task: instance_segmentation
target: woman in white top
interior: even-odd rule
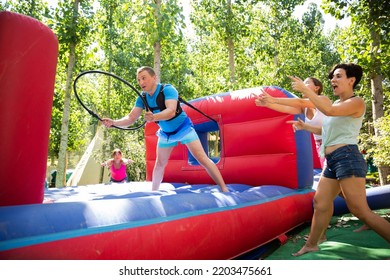
[[[366,109],[364,100],[360,97],[355,96],[354,89],[361,79],[363,74],[362,68],[357,64],[337,64],[329,73],[329,77],[334,93],[340,99],[333,103],[329,102],[324,102],[297,77],[291,77],[293,89],[303,93],[315,106],[319,110],[325,114],[322,130],[323,143],[321,151],[325,156],[327,162],[320,179],[314,198],[314,212],[312,220],[310,234],[305,244],[294,256],[299,256],[309,252],[319,251],[318,243],[326,230],[333,213],[333,201],[341,192],[351,213],[362,221],[390,243],[390,223],[385,219],[371,210],[368,205],[366,195],[366,181],[367,165],[358,147],[358,137]],[[319,133],[319,130],[314,130],[302,122],[296,122],[297,128]]]
[[[317,110],[313,104],[309,99],[291,98],[276,98],[269,95],[265,91],[261,90],[261,94],[255,99],[255,103],[257,106],[261,106],[265,107],[281,112],[289,114],[305,114],[305,124],[315,127],[321,127],[323,121],[324,115],[321,111]],[[321,82],[317,79],[313,77],[309,77],[304,80],[304,85],[310,89],[318,95],[322,99],[326,100],[326,102],[329,102],[329,98],[321,95],[323,90],[323,86]],[[320,155],[320,149],[322,142],[322,138],[321,133],[313,133],[316,144],[317,151],[320,161],[322,168],[324,163],[324,157]],[[283,99],[283,104],[279,104],[281,99]]]

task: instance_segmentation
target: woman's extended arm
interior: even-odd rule
[[[304,108],[315,108],[314,104],[308,99],[296,98],[281,98],[273,97],[261,89],[261,93],[255,100],[256,106],[264,106],[281,112],[293,114],[302,113]]]
[[[288,114],[299,114],[303,112],[304,111],[300,108],[295,107],[287,105],[278,104],[274,103],[272,99],[276,99],[264,92],[261,96],[257,96],[255,100],[256,107],[257,106],[266,107],[276,111]],[[262,98],[264,94],[265,95],[269,96],[266,98]]]
[[[288,121],[286,122],[292,124],[294,131],[303,130],[305,130],[314,134],[321,135],[322,131],[322,127],[320,126],[316,126],[308,124],[303,121],[299,118],[297,119],[299,120]]]
[[[297,91],[300,92],[306,97],[322,112],[323,112],[326,116],[328,111],[329,112],[332,106],[332,103],[329,99],[329,102],[323,102],[323,100],[313,91],[310,88],[306,87],[302,80],[300,78],[293,76],[289,76],[289,77],[292,81],[292,88]]]

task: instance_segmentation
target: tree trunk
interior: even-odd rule
[[[156,41],[154,45],[154,69],[158,79],[157,83],[158,82],[160,82],[161,66],[161,45],[160,41]]]
[[[61,131],[61,137],[59,150],[57,170],[56,179],[56,187],[62,187],[66,186],[66,180],[67,158],[67,151],[69,128],[69,115],[70,111],[71,91],[71,86],[73,69],[75,64],[75,55],[76,43],[72,42],[71,41],[70,46],[69,60],[68,62],[67,77],[65,90],[64,103]],[[74,0],[74,14],[76,15],[78,14],[79,0]]]
[[[230,85],[230,90],[234,90],[235,86],[234,87],[235,81],[235,69],[234,50],[234,44],[233,40],[231,36],[232,36],[231,32],[227,32],[228,36],[229,36],[227,40],[228,52],[229,65]],[[229,0],[227,4],[227,7],[229,15],[229,19],[230,21],[233,17],[232,11],[231,8],[231,0]],[[229,22],[229,24],[234,24],[231,22]]]
[[[382,76],[375,73],[371,73],[371,81],[372,103],[373,118],[374,122],[384,116],[383,99]],[[390,168],[387,166],[378,166],[379,177],[381,185],[385,185],[389,183],[388,177],[390,174]],[[374,129],[376,137],[377,136],[381,135],[381,132],[375,124]]]
[[[380,59],[376,55],[380,47],[380,36],[378,28],[371,27],[370,30],[370,36],[372,41],[371,46],[371,50],[370,52],[372,64],[371,72],[369,73],[371,81],[372,107],[373,117],[374,123],[380,118],[384,117],[384,103],[382,82],[383,80],[381,72],[381,63]],[[378,166],[379,177],[381,186],[389,183],[388,176],[389,176],[390,168],[389,166]],[[374,27],[375,17],[372,7],[370,7],[370,22]],[[375,135],[377,136],[381,135],[381,131],[375,126]]]
[[[161,72],[161,40],[159,37],[153,45],[154,49],[154,65],[153,67],[157,76],[157,82],[160,82]],[[157,25],[157,26],[161,26],[160,21],[161,23],[161,15],[160,11],[161,7],[161,0],[155,0],[156,7],[154,11],[154,15],[156,19]]]
[[[106,40],[107,40],[108,56],[108,72],[113,73],[113,47],[112,49],[113,42],[114,24],[113,16],[116,8],[117,7],[113,5],[108,5],[108,22],[109,30]],[[112,113],[110,93],[111,93],[112,78],[108,77],[107,89],[105,90],[107,103],[106,115],[111,117]],[[106,148],[102,144],[101,150],[104,160],[110,156],[113,149],[113,143],[111,140],[109,143],[110,148],[108,153]],[[105,167],[101,167],[99,177],[99,184],[103,183],[105,171]],[[106,129],[103,133],[103,138],[106,143],[108,136],[108,132]],[[99,123],[95,127],[95,133],[96,135]]]
[[[232,39],[230,37],[228,40],[229,64],[230,80],[230,84],[231,90],[234,90],[235,78],[235,70],[234,51],[234,43]]]

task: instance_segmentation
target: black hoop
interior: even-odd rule
[[[112,73],[98,70],[91,70],[80,73],[74,80],[73,87],[74,93],[77,99],[84,109],[91,115],[96,118],[100,121],[102,121],[101,117],[99,115],[88,108],[85,105],[78,96],[76,88],[76,84],[79,78],[87,74],[89,74],[94,73],[107,75],[112,77],[124,83],[128,86],[140,96],[143,103],[146,109],[146,110],[150,110],[146,102],[143,97],[137,89],[128,82],[120,77]],[[145,120],[143,123],[137,126],[133,127],[121,127],[113,125],[110,127],[112,127],[123,130],[135,130],[140,128],[144,126],[146,122]]]

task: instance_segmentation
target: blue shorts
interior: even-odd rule
[[[340,180],[346,178],[352,177],[352,176],[365,178],[367,173],[367,165],[362,154],[360,152],[357,145],[347,145],[341,147],[337,149],[331,153],[325,156],[326,160],[326,165],[323,172],[323,176],[327,178]]]
[[[157,145],[161,148],[165,148],[177,146],[179,142],[183,144],[186,144],[194,141],[199,139],[198,135],[193,127],[189,128],[188,128],[185,134],[179,137],[171,137],[167,139],[159,136]]]

